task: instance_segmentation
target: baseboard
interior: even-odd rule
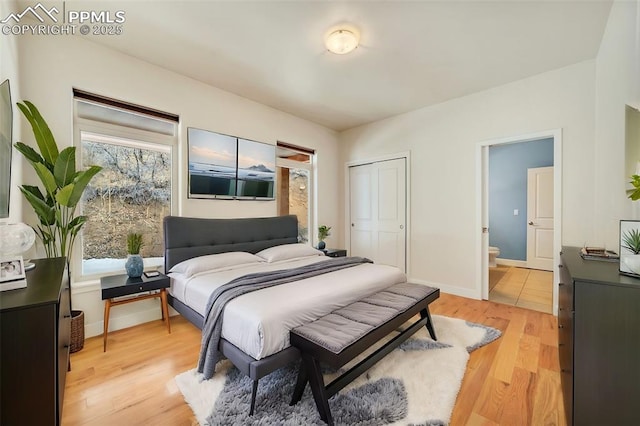
[[[77,294],[81,294],[93,292],[101,292],[100,280],[89,280],[91,281],[73,282],[71,286],[71,290],[72,296]]]
[[[440,283],[431,282],[424,280],[413,278],[408,278],[407,281],[413,283],[427,285],[431,287],[439,288],[441,292],[454,295],[468,298],[477,300],[481,300],[481,295],[479,289],[462,288],[454,286],[444,284]]]
[[[497,258],[496,261],[497,264],[500,265],[516,267],[527,268],[527,263],[526,261],[518,260],[507,259]]]
[[[159,307],[153,307],[155,308],[115,317],[112,316],[109,321],[109,332],[111,332],[122,329],[161,319],[161,313]],[[85,337],[91,337],[101,335],[103,335],[104,321],[98,321],[89,324],[85,324]],[[178,314],[170,308],[169,316],[178,315]]]
[[[81,310],[85,312],[85,338],[98,336],[103,334],[104,320],[104,302],[101,298],[101,287],[99,281],[93,280],[72,284],[73,309],[77,310]],[[112,309],[109,321],[109,330],[110,332],[142,324],[147,322],[161,319],[161,312],[159,299],[153,299],[136,302]],[[169,316],[177,315],[176,311],[169,307]]]

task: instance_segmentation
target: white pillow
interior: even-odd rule
[[[230,269],[237,266],[260,263],[265,262],[262,258],[247,252],[228,252],[224,253],[201,256],[189,259],[174,265],[169,272],[181,273],[188,277],[203,272],[214,270],[221,270]]]
[[[313,256],[324,256],[324,252],[318,250],[306,244],[300,243],[295,243],[291,244],[287,244],[275,246],[265,249],[255,254],[259,257],[270,263],[278,261]]]

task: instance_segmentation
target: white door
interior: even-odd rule
[[[554,218],[554,167],[528,168],[527,215],[527,267],[537,269],[553,271]]]
[[[351,221],[349,255],[365,257],[374,260],[373,239],[373,235],[375,231],[373,215],[374,193],[373,189],[377,184],[377,177],[371,164],[368,164],[350,168],[350,223]]]
[[[350,175],[350,255],[366,257],[377,263],[396,266],[404,272],[406,268],[406,174],[405,158],[403,158],[350,167],[349,171]]]

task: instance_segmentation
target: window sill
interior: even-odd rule
[[[96,283],[100,289],[100,278],[104,276],[125,274],[125,267],[126,259],[90,259],[82,261],[82,275],[74,278],[73,285],[74,289],[92,285]],[[143,258],[144,266],[144,271],[155,270],[163,271],[164,266],[164,257],[151,257],[149,258]]]

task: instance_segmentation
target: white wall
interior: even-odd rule
[[[477,141],[518,135],[562,127],[563,134],[562,243],[566,245],[600,244],[615,250],[619,245],[619,219],[640,219],[640,208],[626,198],[624,111],[625,103],[640,108],[640,0],[616,0],[613,4],[598,55],[596,59],[434,106],[344,132],[340,136],[343,142],[342,159],[347,162],[405,150],[412,150],[412,204],[410,278],[439,285],[446,291],[476,297],[481,289],[475,288],[474,261],[477,256],[474,243],[476,237],[474,201],[476,197],[474,153]]]
[[[640,0],[633,1],[617,1],[613,4],[596,61],[596,98],[595,167],[594,171],[596,179],[594,189],[597,209],[593,232],[595,244],[604,244],[608,247],[617,250],[619,243],[619,220],[624,219],[640,219],[637,206],[626,198],[625,183],[629,181],[629,176],[625,176],[625,104],[640,108]]]
[[[411,150],[411,221],[409,230],[410,258],[409,279],[437,285],[444,291],[471,297],[479,297],[480,289],[476,288],[475,265],[480,253],[476,253],[476,239],[480,230],[476,228],[476,147],[480,141],[520,135],[558,128],[563,128],[563,243],[580,245],[593,238],[595,204],[593,199],[595,70],[595,61],[588,61],[564,68],[347,131],[341,134],[343,163],[406,150]]]
[[[338,210],[334,207],[339,203],[338,164],[335,160],[338,156],[337,135],[331,130],[174,73],[77,37],[69,36],[20,36],[20,74],[22,89],[21,98],[34,102],[48,122],[60,146],[70,146],[73,138],[72,87],[180,115],[180,149],[179,214],[184,216],[223,217],[276,216],[276,201],[254,201],[188,200],[186,196],[187,127],[192,126],[274,144],[279,140],[315,149],[317,153],[319,194],[318,199],[318,221],[326,224],[338,223]],[[88,336],[101,333],[103,304],[100,297],[99,284],[94,283],[74,283],[73,294],[74,309],[84,309]],[[112,330],[161,316],[157,302],[147,301],[120,307],[113,311]],[[24,222],[35,223],[35,216],[27,205],[24,209]],[[23,181],[37,184],[37,178],[29,168]],[[24,131],[24,142],[35,144],[31,132]],[[21,184],[20,179],[15,179],[14,184]]]

